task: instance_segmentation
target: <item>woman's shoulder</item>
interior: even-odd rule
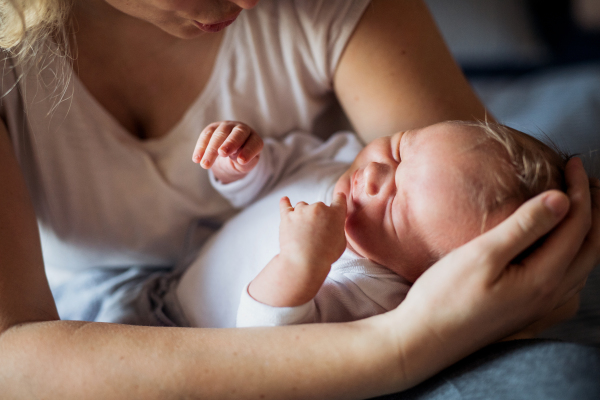
[[[280,26],[290,28],[290,23],[293,24],[292,28],[297,27],[306,30],[326,30],[335,29],[348,23],[358,20],[371,0],[263,0],[257,7],[247,13],[250,17],[268,21],[268,25],[274,26]]]
[[[239,25],[241,33],[246,37],[251,36],[250,40],[255,41],[260,37],[260,42],[273,44],[283,53],[294,54],[302,56],[304,62],[314,63],[315,71],[324,74],[323,78],[329,81],[343,50],[357,23],[371,0],[263,0],[257,7],[246,12],[243,18],[244,23]]]

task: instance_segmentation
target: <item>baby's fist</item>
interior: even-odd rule
[[[227,184],[242,178],[255,167],[258,162],[260,153],[263,147],[263,141],[255,131],[246,124],[235,121],[223,121],[209,124],[200,134],[193,155],[193,161],[200,164],[205,169],[211,168],[216,178],[223,183]]]

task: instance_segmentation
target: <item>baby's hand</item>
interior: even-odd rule
[[[322,203],[308,204],[304,202],[298,203],[294,208],[287,197],[282,198],[280,202],[281,223],[280,228],[280,254],[271,261],[250,284],[249,293],[253,298],[265,304],[278,307],[289,307],[301,305],[315,297],[328,274],[331,266],[344,252],[346,245],[345,233],[346,199],[344,193],[337,193],[330,207]]]
[[[344,231],[346,212],[346,200],[344,193],[337,193],[330,207],[321,202],[309,205],[303,201],[298,203],[292,208],[289,198],[285,197],[280,200],[280,213],[281,217],[280,232],[280,256],[286,259],[288,265],[295,265],[301,268],[310,268],[317,265],[324,265],[328,267],[342,255],[346,246],[345,231]]]
[[[235,121],[223,121],[209,124],[200,134],[193,155],[193,161],[200,164],[205,169],[211,168],[216,178],[221,182],[226,184],[241,179],[255,167],[258,162],[260,153],[263,147],[263,142],[259,135],[251,128],[243,123]]]

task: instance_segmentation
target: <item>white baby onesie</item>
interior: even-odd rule
[[[396,307],[404,298],[410,286],[406,280],[382,266],[346,250],[339,260],[334,263],[323,285],[313,300],[299,307],[272,307],[254,300],[248,293],[246,284],[242,292],[237,317],[237,327],[270,326],[317,322],[341,322],[361,319],[388,311]],[[281,182],[285,182],[285,188],[302,188],[301,197],[291,200],[295,202],[301,200],[312,203],[316,201],[331,202],[335,183],[362,147],[352,133],[338,133],[325,143],[308,134],[298,132],[290,135],[283,141],[267,140],[257,167],[243,179],[230,184],[220,184],[211,173],[211,184],[236,207],[244,207],[259,198],[274,203],[283,195],[287,194],[285,189],[272,190]],[[257,251],[250,246],[267,246],[273,249],[271,257],[263,264],[255,267],[257,273],[278,251],[277,232],[268,236],[273,243],[267,243],[263,240],[244,244],[249,252]],[[279,208],[273,205],[268,219],[274,223],[267,225],[272,231],[279,222]],[[265,213],[253,213],[257,220],[247,220],[247,224],[258,226],[265,223]],[[310,176],[322,178],[329,175],[328,183],[324,185],[310,182]],[[332,162],[338,165],[332,170]]]

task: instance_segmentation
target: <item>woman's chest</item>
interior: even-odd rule
[[[146,51],[131,49],[118,54],[109,55],[102,52],[94,51],[89,47],[79,51],[76,68],[79,80],[100,106],[109,114],[130,134],[141,139],[157,139],[169,133],[203,91],[210,78],[219,48],[217,43],[201,44],[190,48],[184,47],[174,50]]]

